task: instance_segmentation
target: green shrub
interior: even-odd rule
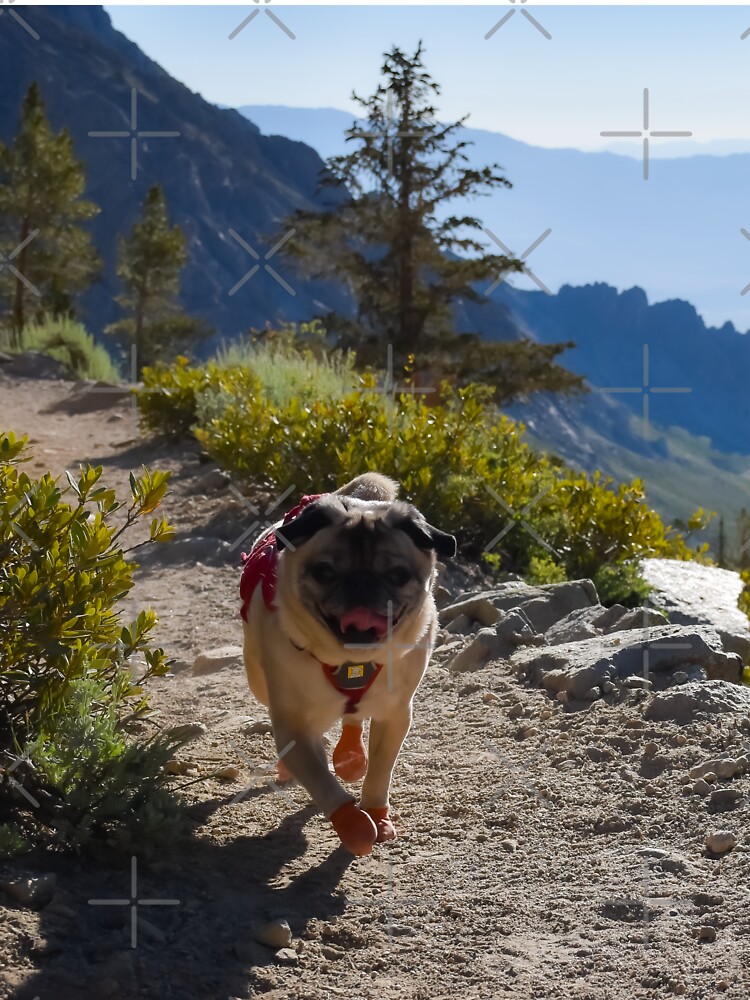
[[[43,829],[55,829],[60,839],[80,847],[95,833],[128,842],[141,829],[155,835],[160,816],[166,837],[175,809],[162,790],[164,761],[181,741],[169,733],[138,747],[128,738],[128,728],[148,710],[144,682],[169,670],[163,649],[152,647],[150,636],[157,618],[152,610],[140,611],[132,622],[123,621],[118,605],[132,587],[133,564],[126,557],[122,547],[123,534],[158,507],[167,490],[168,474],[144,471],[140,478],[131,475],[131,500],[126,506],[100,482],[102,469],[85,466],[63,487],[48,474],[34,480],[21,468],[27,457],[25,440],[0,433],[0,765],[0,849],[12,850],[20,827],[32,842]],[[166,541],[172,530],[162,516],[150,519],[149,541]],[[19,796],[16,781],[39,802],[36,809],[24,811],[26,799]],[[18,753],[30,761],[19,766]]]
[[[67,317],[48,317],[36,322],[30,322],[23,329],[17,349],[24,351],[32,350],[42,352],[65,364],[75,377],[113,382],[120,380],[120,373],[114,361],[104,347],[95,343],[93,336],[79,323]]]
[[[533,451],[523,438],[523,428],[495,410],[488,387],[474,386],[456,390],[444,384],[440,405],[427,405],[419,396],[404,392],[392,399],[377,390],[374,376],[363,376],[363,389],[335,398],[271,398],[258,374],[249,366],[223,371],[219,378],[211,366],[195,370],[186,365],[150,370],[148,387],[200,386],[195,402],[195,435],[212,457],[239,478],[251,479],[277,492],[295,484],[299,492],[331,490],[356,474],[375,469],[400,481],[405,496],[419,507],[430,520],[455,532],[466,550],[500,555],[503,572],[544,573],[547,580],[597,575],[603,565],[633,563],[643,556],[693,557],[695,553],[645,503],[640,481],[619,486],[599,475],[589,476],[569,470],[553,459]],[[153,406],[169,407],[171,397],[152,392],[138,399],[147,424],[153,426]],[[492,541],[511,519],[516,522],[493,547]],[[533,535],[540,537],[554,552],[552,569],[549,552]]]

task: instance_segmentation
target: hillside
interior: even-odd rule
[[[9,378],[0,373],[0,425],[29,433],[35,443],[34,474],[47,467],[58,475],[86,460],[104,464],[106,482],[122,492],[140,463],[173,471],[172,492],[163,506],[178,535],[143,563],[128,610],[153,605],[161,619],[157,638],[176,660],[174,675],[154,682],[153,715],[142,724],[142,735],[175,724],[196,724],[196,736],[176,761],[189,807],[189,836],[155,859],[137,858],[136,906],[90,905],[90,900],[127,900],[133,862],[121,851],[83,860],[50,850],[0,863],[0,1000],[135,1000],[214,1000],[218,998],[424,1000],[507,998],[511,1000],[613,1000],[626,987],[632,1000],[675,997],[745,1000],[750,924],[743,887],[750,876],[750,775],[746,771],[750,721],[748,689],[719,680],[693,680],[728,660],[710,630],[683,629],[680,638],[704,649],[682,666],[653,643],[652,682],[641,677],[643,629],[602,637],[636,659],[638,671],[589,701],[555,692],[533,673],[535,647],[477,664],[478,622],[444,609],[436,655],[416,698],[414,724],[396,767],[393,801],[400,839],[359,860],[346,853],[300,787],[272,784],[274,752],[266,711],[249,694],[239,657],[237,542],[255,516],[231,494],[207,487],[196,449],[132,438],[127,403],[108,396],[106,409],[70,417],[59,408],[70,383]],[[585,606],[550,629],[544,655],[553,658],[601,641],[563,642],[592,628],[592,585],[567,585]],[[280,919],[290,924],[289,950],[260,943],[260,929]],[[454,574],[449,582],[453,597],[486,584]],[[715,853],[704,842],[724,830],[736,846]],[[553,610],[548,594],[526,605],[530,616]],[[194,669],[196,657],[217,647],[206,668]],[[706,772],[721,757],[722,776]],[[250,500],[265,508],[260,490]]]
[[[70,128],[77,156],[85,162],[89,184],[88,195],[103,209],[92,227],[95,241],[106,262],[102,280],[85,298],[85,317],[95,332],[117,315],[111,299],[117,290],[114,269],[117,240],[132,224],[149,187],[156,182],[163,184],[172,220],[182,226],[187,236],[190,256],[183,280],[183,302],[189,310],[207,319],[221,335],[237,335],[250,327],[310,317],[317,297],[336,304],[339,293],[311,282],[299,283],[281,252],[274,261],[277,271],[295,286],[292,296],[266,272],[258,274],[233,297],[227,293],[255,262],[228,235],[232,227],[261,255],[269,251],[282,219],[295,209],[313,206],[321,160],[310,147],[284,138],[264,136],[236,111],[216,108],[175,80],[112,27],[109,16],[99,7],[19,7],[40,37],[37,41],[17,24],[3,23],[0,33],[0,140],[9,141],[16,132],[21,101],[31,81],[38,80],[53,126]],[[131,180],[128,138],[93,138],[89,131],[127,131],[130,127],[131,89],[138,91],[138,130],[180,132],[177,138],[146,138],[139,140],[137,180]]]

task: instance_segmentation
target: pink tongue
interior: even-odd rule
[[[357,607],[345,613],[340,620],[340,627],[343,633],[350,627],[354,627],[358,631],[366,631],[373,629],[378,637],[382,636],[386,634],[388,629],[388,621],[386,617],[364,607]]]

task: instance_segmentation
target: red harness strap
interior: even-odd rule
[[[276,610],[274,604],[278,556],[275,531],[271,531],[260,539],[249,553],[242,553],[244,566],[240,583],[240,594],[242,602],[240,613],[243,620],[247,621],[248,608],[256,588],[260,583],[264,603],[267,609],[272,612]],[[380,673],[383,665],[370,662],[365,664],[350,663],[339,665],[321,664],[325,676],[334,688],[347,698],[344,714],[354,713],[359,702]],[[323,495],[305,495],[300,503],[286,514],[282,523],[282,527],[298,516],[303,509]],[[348,687],[341,682],[354,680],[355,685]],[[356,686],[356,681],[362,679],[362,685]],[[346,671],[340,678],[336,676]]]
[[[270,612],[275,610],[273,602],[275,595],[278,554],[275,530],[261,537],[249,553],[242,553],[244,567],[240,583],[240,594],[242,601],[240,616],[246,621],[250,602],[259,583],[261,584],[264,603]],[[289,511],[284,517],[282,527],[298,516],[303,509],[323,495],[307,495],[302,498],[299,504]]]

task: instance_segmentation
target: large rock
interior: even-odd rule
[[[83,380],[74,384],[68,394],[48,407],[45,412],[61,412],[73,415],[77,415],[109,409],[120,404],[131,397],[132,391],[130,387],[102,381]]]
[[[552,645],[575,642],[605,634],[639,628],[645,630],[655,626],[668,624],[666,617],[661,613],[649,608],[628,609],[620,605],[614,605],[608,608],[598,605],[582,608],[572,612],[548,629],[544,637],[546,642]]]
[[[447,665],[450,670],[456,672],[462,672],[479,669],[492,660],[508,660],[523,645],[539,645],[544,643],[544,638],[536,632],[523,612],[518,609],[508,612],[501,612],[501,618],[494,627],[481,629],[469,645],[458,652]]]
[[[521,581],[514,581],[503,584],[492,590],[467,597],[442,609],[440,613],[440,625],[445,626],[462,614],[486,627],[493,627],[500,621],[503,612],[521,609],[535,631],[542,633],[575,610],[600,604],[595,587],[589,579],[542,586],[531,586]]]
[[[739,654],[745,663],[750,663],[750,622],[737,606],[742,583],[738,573],[697,563],[663,559],[645,559],[642,565],[642,575],[653,588],[651,600],[654,605],[663,609],[672,624],[705,624],[713,626],[720,634],[725,650]]]
[[[591,692],[606,682],[621,680],[631,676],[670,671],[687,664],[697,664],[704,668],[709,678],[739,682],[743,665],[738,655],[724,651],[718,633],[707,627],[660,626],[651,628],[646,632],[640,628],[539,649],[518,651],[513,657],[514,667],[555,693],[564,691],[574,698],[592,697]]]
[[[3,373],[13,378],[18,377],[36,379],[71,379],[71,374],[66,365],[46,354],[36,351],[28,351],[17,355],[9,362],[3,364],[2,369]]]
[[[691,682],[654,695],[647,706],[644,714],[647,719],[658,722],[671,721],[684,725],[697,719],[728,713],[750,720],[750,688],[745,686],[718,680],[691,681]]]

